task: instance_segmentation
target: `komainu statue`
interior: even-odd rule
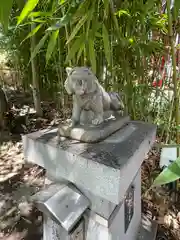
[[[121,98],[118,93],[112,92],[108,93],[99,82],[97,78],[93,72],[89,68],[82,66],[84,67],[76,67],[72,68],[68,67],[66,69],[67,74],[67,78],[64,85],[66,90],[69,95],[73,95],[73,105],[71,121],[70,125],[63,126],[61,123],[59,126],[59,135],[62,136],[72,137],[73,138],[84,141],[92,141],[102,138],[107,135],[114,131],[118,130],[122,124],[126,120],[127,122],[127,117],[122,116],[122,111],[124,111],[124,106],[123,102]],[[98,136],[95,132],[99,131]],[[113,122],[112,123],[112,118],[115,118]]]
[[[92,124],[95,125],[101,124],[104,120],[104,112],[109,110],[116,111],[124,109],[124,105],[121,99],[117,93],[107,93],[103,87],[102,87],[97,78],[92,72],[91,70],[86,67],[79,67],[71,68],[67,67],[66,70],[68,76],[65,82],[65,88],[68,94],[73,94],[73,99],[72,122],[72,126],[77,126],[75,125],[80,124],[81,114],[83,114],[83,111],[91,111],[92,117]]]

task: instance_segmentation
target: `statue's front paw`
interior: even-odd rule
[[[72,121],[69,125],[69,128],[73,128],[75,125]]]
[[[92,124],[94,125],[98,125],[102,123],[103,122],[103,118],[102,117],[100,118],[96,118],[92,120]]]
[[[76,127],[79,123],[79,121],[75,120],[72,119],[70,124],[69,127],[72,128]]]
[[[72,119],[67,119],[65,122],[65,124],[69,127],[73,127],[73,123]]]

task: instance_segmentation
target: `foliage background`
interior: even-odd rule
[[[166,70],[172,70],[172,66],[170,52],[170,44],[168,34],[168,17],[166,9],[166,1],[156,0],[130,0],[118,1],[100,0],[96,1],[88,0],[55,0],[41,1],[35,0],[26,2],[19,0],[14,1],[8,0],[5,4],[1,4],[1,14],[0,18],[2,23],[1,49],[6,51],[8,55],[8,66],[17,71],[23,87],[25,91],[32,91],[33,88],[40,93],[41,99],[49,97],[58,102],[57,106],[61,109],[67,106],[67,97],[63,85],[66,76],[65,71],[65,66],[85,65],[90,66],[100,81],[107,90],[122,91],[126,107],[132,119],[154,122],[159,126],[158,131],[162,140],[168,143],[175,139],[175,134],[177,126],[175,114],[176,108],[174,101],[174,86],[171,78],[172,74],[165,76],[162,87],[154,86],[152,82],[159,81],[163,76],[163,72],[161,68],[162,55],[166,60]],[[179,22],[178,11],[180,7],[178,0],[176,0],[172,9],[173,25],[173,38],[175,39],[179,34]],[[35,61],[34,70],[31,65]],[[34,77],[33,73],[37,73],[33,82]],[[40,96],[36,101],[40,101]],[[178,49],[176,53],[178,56]]]

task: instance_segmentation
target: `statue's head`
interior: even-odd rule
[[[67,74],[67,78],[64,85],[67,92],[69,94],[84,95],[95,91],[97,86],[96,84],[97,80],[96,76],[95,76],[89,68],[85,67],[76,67],[72,68],[68,67],[66,69]]]

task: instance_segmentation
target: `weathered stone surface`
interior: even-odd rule
[[[141,187],[140,183],[141,179],[141,173],[140,169],[137,175],[132,183],[134,186],[134,212],[131,219],[130,224],[126,228],[126,217],[124,207],[125,202],[123,201],[115,208],[111,216],[107,219],[88,209],[84,212],[83,216],[77,224],[70,233],[68,231],[55,221],[55,223],[52,219],[48,218],[46,214],[44,216],[44,240],[55,239],[74,240],[72,239],[83,240],[83,239],[90,240],[105,240],[119,239],[134,240],[155,240],[157,230],[157,226],[156,222],[152,221],[147,215],[142,214],[142,222],[141,219]],[[52,199],[58,190],[55,187],[49,196],[48,192],[42,197],[41,201],[44,199],[49,199],[52,194]],[[60,214],[62,214],[61,207],[59,207]],[[62,183],[62,189],[66,186]],[[61,190],[61,185],[59,185],[59,189]],[[57,205],[61,204],[61,200]],[[67,185],[72,187],[72,184]],[[75,212],[77,209],[74,209]],[[46,211],[43,212],[46,213]]]
[[[108,220],[112,214],[116,206],[116,204],[111,202],[104,198],[98,196],[94,194],[92,193],[94,192],[87,191],[84,187],[80,186],[78,186],[78,188],[81,192],[82,194],[88,198],[91,203],[91,211],[92,211],[98,214],[108,221]],[[67,180],[61,179],[54,179],[53,176],[46,174],[47,177],[45,181],[45,184],[49,184],[48,185],[54,182],[61,184],[69,184]]]
[[[124,127],[103,141],[95,144],[83,143],[71,139],[63,138],[58,139],[57,134],[57,129],[40,131],[23,136],[24,156],[25,154],[26,161],[35,163],[47,169],[49,175],[54,176],[55,179],[63,178],[75,184],[79,188],[80,186],[96,195],[116,204],[118,204],[123,198],[130,184],[139,170],[145,156],[150,149],[155,139],[156,131],[156,127],[153,125],[141,122],[130,121],[126,127]]]
[[[56,223],[60,225],[69,233],[72,229],[77,223],[85,211],[90,205],[90,203],[88,199],[84,196],[74,187],[54,183],[50,185],[41,191],[35,194],[31,199],[36,205],[40,211],[41,211],[46,215],[52,218]]]
[[[129,122],[130,119],[129,116],[123,116],[116,114],[115,113],[113,118],[107,119],[105,121],[99,125],[86,124],[84,125],[79,125],[76,127],[71,128],[68,124],[60,124],[58,128],[58,132],[60,136],[66,137],[83,142],[89,143],[93,143],[101,141],[111,135],[122,127]]]
[[[81,228],[78,228],[79,222],[73,227],[73,231],[66,231],[66,229],[62,227],[61,221],[59,221],[59,225],[55,224],[58,222],[56,220],[54,224],[52,219],[47,221],[52,224],[47,224],[47,222],[44,222],[44,236],[49,236],[49,239],[57,239],[54,236],[56,232],[59,234],[59,238],[71,240],[74,239],[81,240],[100,240],[105,239],[109,240],[116,239],[120,239],[135,240],[136,238],[139,227],[141,220],[141,171],[139,170],[134,180],[131,185],[134,186],[134,200],[132,205],[134,210],[128,226],[127,225],[127,219],[125,213],[125,207],[126,198],[120,203],[115,208],[113,212],[109,215],[107,219],[92,210],[92,201],[88,208],[91,208],[86,210],[80,219]],[[76,199],[72,199],[72,195],[70,195],[69,200],[65,198],[61,200],[59,197],[59,203],[55,197],[57,194],[56,192],[63,190],[66,186],[63,184],[58,184],[54,189],[53,187],[51,191],[47,191],[40,195],[39,200],[49,206],[48,210],[53,211],[56,209],[56,215],[69,215],[68,209],[63,210],[64,203],[68,205]],[[77,212],[78,214],[78,208],[84,206],[81,201],[78,200],[80,204],[75,203],[79,206],[73,210],[72,215]],[[51,201],[55,199],[56,208],[52,208],[49,204],[49,200]],[[67,185],[73,190],[73,186],[71,183]],[[47,211],[46,209],[45,212],[44,219],[46,219]],[[70,223],[73,218],[70,217],[65,219],[70,219]],[[84,234],[85,238],[81,238]],[[76,238],[71,238],[70,235],[74,237]],[[130,186],[129,191],[132,188]],[[47,237],[44,239],[48,239]],[[42,210],[42,208],[39,209]],[[61,229],[61,231],[58,230]]]
[[[137,240],[155,240],[156,238],[158,225],[157,222],[150,219],[144,214],[143,214],[140,228],[138,233]]]

